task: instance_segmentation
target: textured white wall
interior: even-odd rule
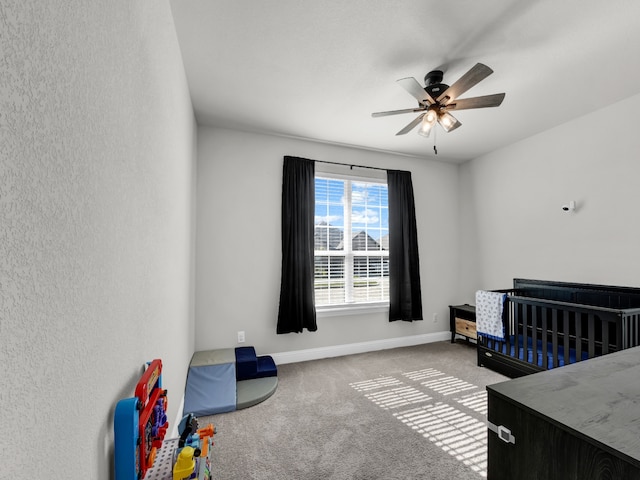
[[[4,0],[0,4],[0,423],[1,480],[36,476],[59,479],[107,479],[113,476],[113,411],[117,400],[131,396],[144,362],[159,357],[165,362],[164,380],[169,392],[170,420],[175,419],[193,346],[193,229],[195,124],[168,2],[115,0],[109,2]]]
[[[461,227],[464,231],[461,260],[461,301],[473,301],[473,292],[479,288],[503,288],[511,286],[513,277],[531,278],[633,286],[640,287],[638,239],[640,235],[640,216],[637,211],[640,204],[640,138],[637,133],[637,114],[640,107],[640,94],[623,101],[467,163],[461,167]],[[577,210],[572,213],[563,212],[560,207],[571,200],[577,201]]]
[[[236,331],[245,330],[247,344],[254,345],[259,353],[278,353],[448,331],[448,305],[457,293],[458,216],[458,166],[449,164],[285,138],[202,127],[198,129],[198,175],[196,333],[196,350],[236,346]],[[318,331],[299,334],[275,335],[280,285],[282,163],[285,155],[411,171],[416,203],[423,301],[425,320],[421,322],[389,322],[387,313],[318,318]],[[439,323],[432,322],[433,312],[439,313]]]

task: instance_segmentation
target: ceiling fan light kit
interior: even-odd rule
[[[422,112],[419,116],[402,129],[395,135],[404,135],[420,124],[418,132],[421,136],[428,137],[435,123],[439,123],[446,132],[451,132],[462,125],[449,111],[479,108],[496,107],[500,105],[504,99],[505,93],[462,99],[457,98],[488,76],[493,73],[492,69],[481,63],[477,63],[451,86],[442,83],[443,77],[443,71],[439,70],[430,71],[424,78],[425,87],[421,86],[413,77],[404,78],[397,81],[408,93],[418,100],[418,107],[416,108],[373,113],[371,117],[377,117],[408,113]]]
[[[418,131],[420,135],[428,138],[430,134],[432,128],[438,120],[438,113],[433,109],[428,109],[426,115],[425,113],[422,117],[421,125]]]

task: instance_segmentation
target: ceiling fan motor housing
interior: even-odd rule
[[[439,70],[433,70],[428,73],[424,78],[425,90],[432,98],[436,98],[449,87],[448,85],[441,83],[443,79],[443,71]]]

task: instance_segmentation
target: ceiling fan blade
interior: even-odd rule
[[[454,130],[462,125],[454,116],[447,112],[442,112],[438,118],[438,121],[443,128],[447,133]]]
[[[437,101],[442,103],[447,96],[450,99],[443,103],[449,103],[456,99],[459,96],[493,73],[493,70],[484,64],[478,63],[468,71],[446,90],[438,96]]]
[[[455,100],[445,106],[446,110],[459,110],[492,107],[496,107],[500,105],[505,97],[505,93],[499,93],[501,94],[496,94],[477,97]]]
[[[397,83],[401,85],[404,89],[418,100],[420,104],[428,106],[436,102],[427,91],[412,77],[408,77],[397,80]]]
[[[403,135],[407,133],[417,126],[422,120],[423,116],[424,117],[425,113],[424,113],[420,115],[401,130],[395,135]]]
[[[376,112],[372,113],[372,117],[376,118],[377,117],[381,117],[399,114],[409,113],[423,111],[427,108],[425,107],[420,107],[418,108],[414,108],[398,110],[381,112]]]

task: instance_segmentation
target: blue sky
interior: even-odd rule
[[[372,237],[377,240],[388,233],[388,210],[387,189],[386,185],[352,181],[352,228],[354,233],[364,230]],[[315,196],[316,200],[315,225],[324,222],[336,227],[343,228],[345,215],[343,206],[344,190],[344,180],[316,178],[316,189]]]

